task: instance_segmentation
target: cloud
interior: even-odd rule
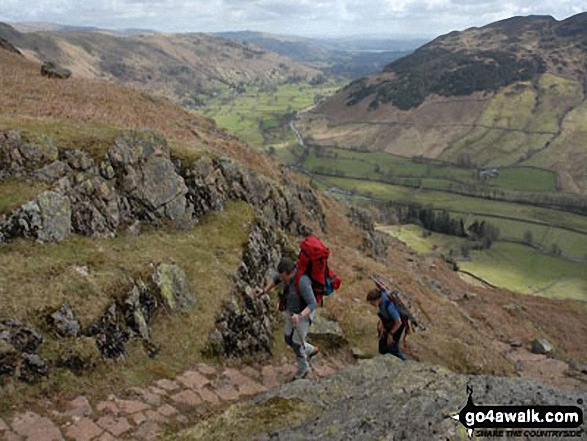
[[[3,0],[0,4],[0,21],[42,21],[73,25],[96,26],[110,28],[150,28],[169,32],[242,30],[246,29],[278,33],[320,35],[388,34],[432,37],[455,30],[460,30],[474,26],[481,26],[516,15],[551,15],[560,20],[580,12],[587,10],[587,0],[560,0],[556,2],[541,0],[490,1],[486,0],[109,0],[98,2],[75,0],[28,0],[25,7],[19,0]]]

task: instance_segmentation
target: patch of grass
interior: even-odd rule
[[[302,423],[319,412],[315,407],[298,398],[287,399],[280,397],[271,397],[257,403],[253,402],[240,403],[232,406],[219,415],[200,422],[188,430],[163,438],[168,441],[211,440],[225,439],[234,441],[254,439],[254,435],[269,433],[285,427],[294,426]]]
[[[471,262],[459,262],[460,267],[475,274],[494,285],[522,293],[538,295],[553,298],[567,298],[587,301],[587,263],[576,263],[557,257],[541,254],[526,246],[518,244],[498,242],[489,250],[481,252],[477,251],[471,251],[473,258]]]
[[[0,317],[17,318],[41,327],[45,311],[58,307],[67,299],[85,327],[99,317],[114,295],[125,292],[127,277],[147,276],[153,272],[153,265],[161,262],[176,263],[184,270],[197,298],[197,305],[188,313],[169,316],[164,313],[157,315],[152,324],[152,338],[161,350],[155,359],[148,358],[139,342],[128,345],[130,357],[117,363],[101,363],[95,370],[78,377],[64,369],[54,369],[49,380],[40,387],[14,383],[13,392],[2,397],[9,402],[30,403],[41,393],[49,393],[53,396],[67,396],[83,390],[89,396],[106,394],[134,385],[144,385],[156,377],[174,375],[202,358],[201,352],[206,346],[208,336],[223,302],[228,300],[231,290],[230,273],[236,271],[253,217],[253,210],[246,203],[230,203],[224,212],[212,213],[204,217],[192,231],[186,232],[145,229],[140,236],[120,236],[109,241],[74,236],[57,245],[18,241],[8,244],[0,244]],[[55,341],[48,341],[43,347],[50,358],[56,347]],[[90,274],[84,277],[76,269],[86,265]]]
[[[28,136],[37,137],[48,137],[52,139],[56,147],[60,150],[67,150],[72,149],[83,150],[87,152],[96,160],[102,160],[104,155],[113,144],[113,140],[122,127],[107,123],[91,122],[86,122],[67,120],[24,118],[14,118],[0,117],[0,131],[7,130],[20,130],[25,132]]]
[[[38,194],[47,189],[47,185],[41,182],[33,180],[10,179],[5,181],[0,181],[0,214],[6,214],[19,207],[23,204],[32,199]]]

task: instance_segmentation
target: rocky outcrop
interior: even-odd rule
[[[80,334],[80,324],[73,311],[68,301],[63,303],[60,309],[47,316],[47,325],[58,335],[62,337],[70,337],[77,338]]]
[[[60,241],[69,235],[72,229],[71,220],[71,206],[69,200],[59,193],[52,191],[45,191],[37,196],[35,200],[27,203],[13,213],[0,227],[0,235],[8,238],[13,237],[20,237],[36,239],[43,241]]]
[[[373,217],[369,211],[355,207],[351,207],[347,215],[351,222],[363,232],[363,243],[360,250],[362,251],[372,258],[381,260],[386,258],[389,242],[388,235],[375,231]]]
[[[205,155],[188,164],[178,160],[172,161],[168,144],[164,138],[150,131],[127,131],[120,134],[99,165],[85,152],[72,150],[58,151],[49,140],[43,143],[29,143],[17,132],[7,132],[0,137],[0,177],[33,177],[55,185],[44,197],[51,195],[50,206],[42,207],[38,200],[26,204],[0,221],[0,237],[7,241],[17,237],[28,237],[40,240],[61,240],[71,232],[94,237],[114,237],[121,228],[136,225],[137,221],[157,224],[168,222],[180,229],[190,229],[200,217],[211,211],[222,210],[227,200],[243,200],[254,206],[269,225],[299,235],[307,229],[305,221],[314,221],[325,230],[325,217],[316,194],[311,188],[292,183],[285,174],[282,185],[258,175],[226,158],[215,158]],[[64,222],[67,215],[71,218],[68,224]],[[45,229],[46,224],[51,224],[53,229]],[[42,209],[44,220],[38,219]]]
[[[186,275],[181,268],[175,265],[165,264],[161,264],[157,268],[152,278],[156,288],[158,295],[166,309],[172,312],[182,311],[186,311],[195,304],[196,300]]]
[[[14,376],[20,380],[31,383],[36,381],[48,375],[49,371],[47,363],[36,352],[43,341],[43,337],[34,329],[19,321],[15,320],[5,320],[0,322],[0,375],[10,375]]]
[[[187,223],[186,227],[190,228],[193,211],[193,207],[188,205],[185,196],[188,191],[183,178],[177,174],[174,165],[170,160],[168,144],[164,138],[152,132],[126,132],[115,140],[115,145],[108,151],[108,159],[114,170],[117,186],[128,199],[132,212],[132,217],[153,221],[157,219],[168,219],[180,225]]]
[[[488,376],[466,376],[453,373],[443,368],[415,362],[402,362],[389,354],[366,360],[318,381],[296,381],[272,390],[247,403],[239,403],[210,421],[204,421],[180,434],[187,439],[194,433],[206,433],[206,427],[215,427],[214,437],[221,440],[233,427],[221,427],[218,421],[231,421],[230,416],[238,415],[239,424],[247,439],[266,440],[272,439],[287,440],[317,439],[328,440],[468,440],[465,427],[451,418],[467,404],[467,385],[473,389],[472,399],[476,405],[576,405],[586,398],[584,392],[566,392],[546,387],[538,383],[520,379]],[[271,430],[267,430],[266,415],[273,415]],[[543,439],[531,435],[524,439]],[[198,439],[213,439],[205,436]]]
[[[93,337],[100,352],[105,358],[118,358],[127,356],[126,345],[130,339],[135,338],[141,340],[148,355],[152,357],[156,355],[158,351],[151,338],[150,324],[158,312],[163,308],[169,313],[186,311],[196,303],[196,298],[183,270],[177,266],[163,263],[156,267],[153,274],[147,281],[137,280],[128,280],[129,288],[126,295],[110,304],[100,318],[83,333],[87,336]]]
[[[41,75],[50,78],[63,79],[67,79],[71,76],[72,72],[69,70],[61,67],[57,65],[53,62],[44,62],[41,67]]]
[[[57,160],[58,156],[58,151],[56,147],[49,138],[34,140],[30,140],[17,131],[10,131],[0,134],[0,179],[3,175],[18,176],[16,177],[25,175],[31,171],[40,168]]]
[[[216,353],[225,357],[260,356],[271,354],[272,344],[272,313],[268,297],[257,298],[254,293],[254,287],[264,285],[280,259],[282,246],[278,242],[276,235],[273,230],[261,221],[252,230],[239,267],[238,273],[235,277],[235,286],[232,299],[219,316],[216,323],[216,328],[210,333],[210,341],[211,349]]]
[[[158,352],[158,348],[152,343],[150,325],[157,313],[164,307],[167,314],[187,310],[195,304],[196,298],[184,273],[178,266],[167,264],[161,264],[155,268],[152,276],[145,281],[129,279],[120,283],[126,283],[128,287],[126,294],[112,301],[98,320],[88,326],[83,328],[70,305],[66,300],[58,310],[46,312],[44,328],[58,338],[58,351],[51,363],[61,367],[66,367],[78,374],[97,365],[103,357],[113,359],[127,356],[126,344],[132,339],[140,340],[149,356],[154,357]],[[17,320],[0,320],[0,375],[11,375],[23,381],[31,382],[49,374],[49,363],[36,354],[44,339],[39,332]]]

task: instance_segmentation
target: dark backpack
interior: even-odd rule
[[[298,271],[296,276],[295,285],[297,292],[300,293],[300,280],[303,274],[307,274],[312,282],[312,288],[316,298],[317,303],[321,303],[324,296],[328,296],[335,290],[339,289],[341,282],[340,277],[333,272],[328,266],[328,258],[330,254],[329,248],[315,236],[308,236],[300,243],[300,251],[297,263]]]
[[[383,289],[382,294],[383,302],[386,309],[389,304],[393,304],[399,313],[401,322],[404,326],[405,332],[404,336],[411,332],[410,318],[410,314],[406,309],[401,301],[397,298],[397,295],[393,295],[396,293],[391,293]]]

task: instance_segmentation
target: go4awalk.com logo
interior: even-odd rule
[[[536,405],[499,406],[475,405],[472,397],[473,391],[471,387],[467,386],[468,399],[464,408],[457,414],[451,417],[461,423],[467,430],[470,439],[473,436],[499,438],[503,437],[550,438],[564,439],[569,438],[582,438],[585,433],[581,428],[583,421],[583,411],[580,407],[573,405],[542,406]],[[582,405],[584,400],[578,399],[577,404]]]

